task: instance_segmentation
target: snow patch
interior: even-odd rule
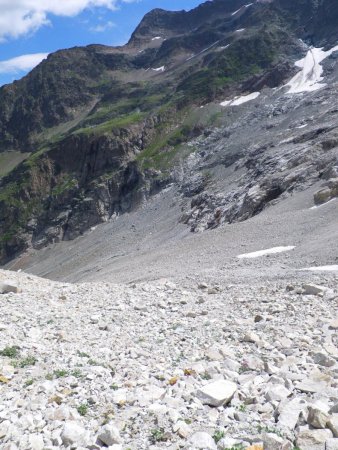
[[[276,247],[245,254],[240,255],[236,256],[240,259],[251,259],[263,256],[272,254],[276,254],[293,250],[296,246],[284,246],[280,247]]]
[[[294,76],[285,86],[290,88],[288,93],[294,93],[311,92],[320,89],[326,85],[323,81],[323,68],[321,64],[323,61],[333,53],[338,50],[338,45],[327,51],[324,51],[323,48],[310,48],[310,49],[305,57],[295,63],[296,66],[302,69],[299,73]]]
[[[198,53],[197,54],[193,54],[193,55],[186,59],[186,61],[189,61],[194,58],[204,53],[210,49],[212,48],[219,43],[219,40],[218,40],[208,47],[204,49]]]
[[[255,99],[260,95],[260,92],[256,92],[249,94],[250,95],[235,97],[235,98],[231,100],[227,100],[220,103],[221,106],[238,106],[245,103]]]
[[[153,71],[160,72],[164,72],[165,70],[165,66],[162,66],[158,68],[152,68]]]
[[[337,200],[337,198],[333,198],[324,203],[319,205],[312,206],[310,209],[310,210],[314,210],[322,207],[327,205],[328,204],[333,202]]]
[[[313,267],[301,269],[299,270],[306,271],[318,271],[329,272],[333,272],[338,271],[338,265],[326,265],[328,266],[323,266]]]
[[[245,5],[231,14],[231,16],[233,16],[240,12],[243,8],[247,8],[253,5],[253,3],[248,3],[250,4]]]

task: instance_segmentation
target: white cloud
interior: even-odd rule
[[[108,21],[108,22],[100,24],[97,25],[90,28],[90,31],[94,33],[101,33],[107,31],[107,30],[112,28],[115,26],[116,26],[112,21]]]
[[[26,71],[30,70],[40,63],[44,59],[48,56],[48,53],[38,53],[36,54],[31,54],[23,55],[4,61],[0,61],[0,74],[15,74]]]
[[[101,7],[105,7],[111,10],[116,10],[118,6],[118,0],[0,0],[0,42],[9,38],[17,38],[28,33],[33,32],[42,26],[50,23],[49,15],[64,16],[75,16],[87,8]],[[120,0],[126,3],[131,3],[136,0]]]

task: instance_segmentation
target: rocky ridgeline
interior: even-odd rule
[[[0,271],[1,330],[0,365],[0,441],[2,450],[94,449],[109,448],[113,450],[169,449],[332,450],[338,449],[338,337],[337,277],[312,277],[315,284],[272,282],[261,285],[217,285],[190,279],[175,283],[167,280],[131,285],[100,283],[74,285],[54,282],[20,273]]]

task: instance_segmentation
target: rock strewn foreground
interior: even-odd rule
[[[168,449],[211,450],[237,449],[268,450],[338,450],[338,338],[336,277],[316,281],[317,285],[289,284],[284,281],[258,286],[197,284],[193,279],[176,284],[165,280],[159,282],[126,286],[103,283],[74,285],[54,282],[23,274],[0,271],[0,291],[17,291],[0,295],[0,352],[0,441],[2,450],[93,449],[108,448],[116,450]]]

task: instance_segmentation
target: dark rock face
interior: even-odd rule
[[[288,143],[282,145],[275,129],[283,119],[295,114],[295,101],[286,98],[274,99],[272,90],[283,86],[296,72],[294,61],[305,55],[306,44],[331,47],[338,41],[338,7],[333,0],[259,0],[248,6],[248,0],[212,0],[190,11],[169,12],[157,8],[145,16],[126,46],[117,48],[96,45],[60,51],[51,55],[22,80],[0,88],[0,152],[16,149],[31,155],[0,182],[0,261],[4,261],[31,246],[40,248],[52,242],[73,239],[97,224],[137,207],[141,201],[173,182],[179,184],[181,194],[192,203],[181,219],[195,232],[215,227],[224,222],[245,220],[291,192],[321,179],[330,181],[318,195],[317,203],[334,195],[337,138],[333,121],[291,134]],[[239,114],[233,109],[223,114],[218,104],[221,100],[268,89],[272,97],[261,96],[256,105]],[[337,62],[333,55],[325,64],[325,71],[334,80]],[[310,100],[308,106],[304,100],[301,106],[313,116],[318,106]],[[254,129],[260,128],[259,134],[250,129],[236,136],[236,127],[249,125]],[[227,186],[224,181],[237,170],[242,175]],[[220,115],[226,123],[222,130],[212,131]],[[214,102],[209,116],[199,108],[209,102]],[[252,133],[257,145],[243,137]],[[193,165],[188,158],[192,152],[196,155]],[[184,144],[192,139],[192,146],[184,148]],[[288,153],[288,144],[297,150]],[[220,182],[220,173],[225,174]]]
[[[146,15],[134,32],[128,44],[134,46],[140,45],[145,41],[157,36],[171,37],[180,34],[188,34],[197,30],[196,28],[210,24],[216,20],[220,20],[247,4],[246,0],[215,0],[212,2],[206,2],[189,12],[183,11],[174,12],[161,9],[155,9]]]

